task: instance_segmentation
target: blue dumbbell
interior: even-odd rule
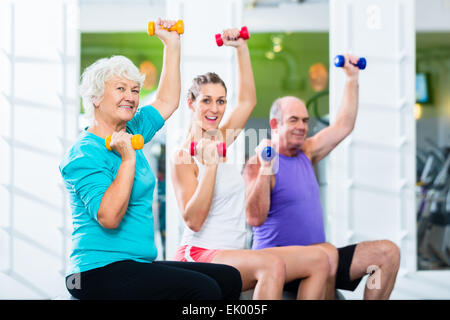
[[[334,63],[336,67],[343,67],[345,63],[345,57],[342,55],[337,55],[334,60]],[[353,65],[358,67],[360,70],[364,70],[366,67],[367,63],[365,58],[364,57],[360,57],[356,65],[352,63]]]
[[[275,148],[269,147],[271,146],[267,146],[264,148],[263,149],[261,153],[261,156],[264,161],[270,161],[275,157],[276,153],[274,149]]]

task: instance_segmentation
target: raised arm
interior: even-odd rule
[[[152,104],[166,121],[178,107],[179,103],[181,87],[180,72],[180,37],[177,31],[167,31],[161,28],[160,24],[169,29],[176,21],[162,20],[158,18],[155,24],[155,33],[164,45],[164,54],[162,71],[156,95],[155,100]]]
[[[244,127],[250,116],[257,102],[255,85],[249,50],[246,41],[241,38],[234,40],[235,38],[239,37],[239,29],[231,29],[225,31],[223,37],[224,44],[235,47],[236,49],[238,68],[238,88],[237,103],[232,113],[225,123],[220,127],[224,135],[227,129],[233,134],[228,134],[226,139],[227,144],[231,144]]]
[[[358,58],[354,56],[345,55],[345,64],[343,68],[346,74],[346,82],[342,102],[335,122],[328,127],[322,130],[309,139],[307,139],[302,148],[305,153],[311,160],[313,164],[315,164],[326,156],[343,140],[353,131],[357,115],[358,105],[358,93],[359,85],[358,80],[359,72],[359,68],[349,63],[349,60],[356,64],[358,60]]]

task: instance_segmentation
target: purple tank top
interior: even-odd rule
[[[271,193],[271,203],[267,218],[264,224],[258,227],[253,227],[253,249],[260,249],[270,247],[297,245],[307,245],[325,242],[325,236],[323,218],[319,186],[311,162],[303,152],[299,151],[296,157],[289,157],[279,154],[279,169],[275,176],[275,186]]]

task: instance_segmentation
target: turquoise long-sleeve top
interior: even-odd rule
[[[73,219],[72,250],[67,275],[105,266],[111,263],[129,259],[142,262],[151,262],[157,257],[157,251],[154,240],[154,220],[152,211],[153,193],[156,180],[142,151],[137,149],[135,175],[127,210],[119,226],[115,229],[108,229],[101,226],[98,221],[97,214],[103,195],[115,178],[121,163],[121,156],[114,151],[108,151],[105,146],[105,140],[85,130],[81,133],[76,141],[66,153],[61,162],[59,168],[63,178],[66,189],[69,193]],[[140,108],[126,126],[126,131],[131,134],[143,134],[145,144],[151,140],[154,135],[164,124],[164,120],[158,111],[152,106],[146,106]]]

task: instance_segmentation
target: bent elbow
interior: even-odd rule
[[[258,227],[262,225],[265,222],[261,220],[263,219],[252,218],[248,218],[250,219],[247,219],[247,223],[252,227]]]
[[[184,213],[183,216],[186,226],[191,230],[195,232],[199,232],[201,229],[203,222],[198,221],[195,219],[189,218],[188,215]]]
[[[187,224],[188,228],[195,232],[199,232],[201,228],[200,226],[193,224]]]
[[[109,217],[105,217],[105,216],[100,214],[100,211],[97,216],[98,223],[104,228],[107,229],[117,229],[120,223],[121,222],[116,219],[114,219]]]
[[[113,230],[118,228],[119,224],[114,222],[102,219],[99,219],[98,221],[99,223],[103,228]]]
[[[253,227],[258,227],[264,224],[265,220],[263,217],[247,214],[247,221],[248,225],[252,226]]]
[[[188,228],[195,232],[199,232],[201,230],[202,224],[193,222],[194,221],[186,221],[186,224]]]

